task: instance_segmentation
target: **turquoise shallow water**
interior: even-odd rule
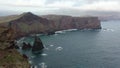
[[[39,54],[35,55],[30,52],[32,51],[26,51],[18,50],[22,53],[28,54],[26,55],[29,56],[30,63],[38,68],[120,68],[120,21],[105,21],[107,22],[102,22],[102,29],[100,30],[81,30],[69,32],[64,32],[60,34],[58,34],[47,36],[39,36],[41,39],[46,48],[44,50],[42,54]],[[24,39],[24,41],[29,42],[32,44],[33,42],[33,38],[31,37],[27,37],[20,41],[21,43]]]

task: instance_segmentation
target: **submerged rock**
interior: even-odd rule
[[[44,47],[42,42],[40,38],[36,36],[35,35],[35,40],[32,48],[32,52],[41,51]]]
[[[28,59],[28,58],[25,54],[21,55],[26,59]]]

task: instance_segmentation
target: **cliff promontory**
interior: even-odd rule
[[[62,30],[67,29],[100,29],[101,28],[100,19],[99,21],[98,17],[76,17],[61,15],[44,15],[40,17],[47,18],[49,20],[51,20],[55,22],[56,28],[57,30],[61,30],[64,29]]]
[[[26,58],[24,58],[24,56],[18,52],[15,48],[17,48],[14,46],[16,46],[14,42],[14,30],[11,28],[0,28],[1,32],[0,30],[0,68],[29,68],[30,66],[29,62],[28,64],[28,59]]]
[[[48,33],[52,33],[59,30],[74,29],[99,29],[101,28],[100,19],[99,21],[97,17],[74,17],[70,16],[58,15],[49,15],[39,16],[35,15],[30,12],[26,12],[28,13],[24,13],[19,15],[15,15],[11,17],[12,18],[6,21],[1,21],[0,24],[0,28],[1,26],[4,27],[2,26],[7,27],[10,23],[11,25],[17,34],[16,36],[24,36],[30,34],[42,33],[46,34]]]

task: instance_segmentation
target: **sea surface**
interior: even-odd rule
[[[73,30],[59,31],[55,33],[57,34],[47,36],[43,35],[38,35],[41,39],[45,47],[45,48],[41,54],[34,54],[29,50],[25,51],[19,50],[20,52],[29,56],[29,63],[35,66],[34,68],[120,68],[120,21],[103,21],[105,22],[101,22],[102,28],[103,29],[97,30],[86,30],[88,29],[80,30]],[[32,45],[34,40],[32,36],[30,37],[26,37],[22,38],[18,41],[20,45],[23,41],[30,42]]]

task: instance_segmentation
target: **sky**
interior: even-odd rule
[[[92,12],[120,12],[120,0],[0,0],[0,15],[4,15],[15,14],[26,12],[32,12],[40,15],[53,14],[71,15],[82,15]]]

